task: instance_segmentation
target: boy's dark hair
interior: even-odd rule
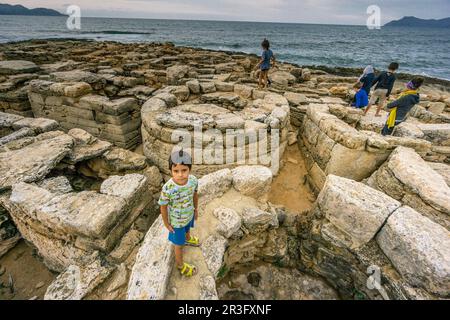
[[[399,63],[395,62],[391,62],[388,68],[390,70],[391,70],[395,71],[399,69]]]
[[[421,87],[424,82],[425,79],[421,77],[416,77],[412,79],[411,82],[414,86],[417,89]]]
[[[268,50],[270,47],[270,43],[266,38],[262,41],[261,45],[264,49]]]
[[[192,167],[192,159],[190,155],[186,152],[181,149],[182,150],[176,151],[178,152],[173,152],[169,158],[169,170],[172,170],[173,165],[183,165],[187,166],[191,171]]]
[[[353,88],[357,89],[361,89],[363,87],[363,83],[358,81],[358,82],[355,83],[353,87]]]

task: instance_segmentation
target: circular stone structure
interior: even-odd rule
[[[280,160],[286,147],[290,123],[290,110],[288,100],[280,95],[271,92],[257,90],[250,86],[230,83],[204,82],[191,81],[184,86],[173,86],[162,89],[146,102],[141,109],[143,146],[145,156],[157,166],[164,174],[169,175],[168,161],[171,154],[181,149],[189,152],[193,159],[193,173],[200,177],[218,170],[245,165],[263,165],[269,167],[275,175],[278,171]],[[228,91],[217,91],[223,87]],[[195,93],[200,87],[202,93]]]

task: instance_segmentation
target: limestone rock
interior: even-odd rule
[[[144,175],[138,174],[129,174],[124,176],[113,176],[109,178],[103,182],[100,189],[100,193],[107,195],[118,197],[131,201],[130,199],[132,199],[141,194],[148,188],[148,183],[147,179]]]
[[[428,105],[428,111],[438,115],[444,112],[445,108],[446,108],[446,104],[442,102],[430,102]]]
[[[167,106],[164,100],[158,98],[152,97],[144,103],[141,109],[141,113],[144,117],[144,114],[151,112],[165,111],[167,108]]]
[[[24,119],[14,122],[13,127],[16,130],[27,127],[32,129],[38,134],[58,129],[59,125],[57,121],[49,119],[43,118],[24,118]]]
[[[67,162],[73,164],[100,156],[112,148],[112,144],[108,142],[97,139],[84,130],[75,128],[70,130],[68,134],[73,137],[75,141],[75,145],[67,157]]]
[[[420,139],[424,137],[424,133],[423,131],[419,129],[419,127],[414,124],[406,122],[404,122],[397,126],[396,127],[395,133],[394,131],[395,136],[402,137],[407,137],[416,138]]]
[[[277,214],[273,212],[268,212],[261,210],[257,208],[245,208],[242,214],[242,218],[243,224],[248,231],[252,234],[257,234],[264,231],[270,227],[278,227],[279,224]]]
[[[61,133],[60,135],[49,139],[38,141],[18,150],[4,152],[0,153],[0,190],[8,189],[14,184],[21,181],[26,182],[34,182],[42,179],[69,153],[73,145],[73,139],[68,135]]]
[[[4,136],[0,138],[0,146],[8,144],[11,142],[27,137],[31,137],[36,135],[34,130],[30,128],[24,127],[8,135]]]
[[[199,201],[206,203],[212,201],[213,199],[221,197],[224,194],[231,188],[232,184],[233,177],[232,173],[230,169],[223,169],[210,174],[206,175],[199,179],[199,187],[198,191],[199,197]]]
[[[0,112],[0,128],[12,128],[14,123],[20,120],[24,119],[24,117],[17,115],[8,113]]]
[[[238,191],[244,195],[256,198],[264,197],[270,189],[272,180],[272,173],[270,169],[266,167],[262,166],[243,166],[232,170],[233,180],[233,187]]]
[[[178,103],[177,98],[174,94],[168,93],[160,93],[156,95],[153,97],[160,99],[164,101],[169,108],[173,108],[173,107],[177,106]]]
[[[199,94],[200,92],[200,84],[198,80],[191,80],[187,82],[186,83],[186,84],[189,89],[191,93],[195,94]]]
[[[173,265],[173,252],[172,245],[167,240],[168,232],[163,223],[160,215],[149,230],[137,255],[135,263],[133,267],[128,286],[127,300],[161,300],[165,298],[167,288]]]
[[[215,280],[212,276],[206,275],[201,278],[199,282],[200,290],[200,300],[219,300],[217,293]]]
[[[21,60],[11,60],[7,61],[0,61],[0,75],[10,75],[24,73],[31,73],[35,72],[39,70],[39,67],[34,63],[29,61]]]
[[[216,92],[216,88],[214,83],[212,82],[200,82],[201,92],[205,94],[212,93]]]
[[[392,153],[388,163],[388,167],[398,180],[402,182],[408,189],[418,194],[421,199],[440,210],[449,214],[450,212],[450,189],[441,175],[440,175],[428,166],[424,160],[413,150],[409,148],[399,147]]]
[[[90,264],[83,266],[72,265],[64,272],[60,274],[57,278],[48,288],[44,297],[44,300],[80,300],[82,299],[91,292],[109,276],[113,269],[113,267],[103,265],[100,259],[97,259]]]
[[[284,95],[284,96],[288,101],[291,105],[297,106],[307,104],[308,102],[308,101],[307,97],[303,94],[296,93],[290,92],[286,92]]]
[[[450,294],[450,235],[449,231],[408,207],[402,207],[393,213],[377,237],[377,241],[383,251],[392,262],[397,270],[404,276],[411,285],[415,286],[419,286],[429,291],[445,297]]]
[[[206,239],[203,243],[201,247],[203,256],[206,264],[209,270],[216,279],[223,264],[223,259],[228,242],[225,238],[219,235],[212,235]]]
[[[271,79],[273,83],[283,86],[287,86],[291,84],[293,84],[297,81],[295,76],[294,76],[288,72],[282,71],[276,71],[271,74]]]
[[[40,187],[47,190],[52,193],[57,195],[66,194],[74,191],[69,181],[66,177],[62,176],[58,176],[60,177],[49,178],[42,181],[37,184]]]
[[[242,222],[241,218],[237,212],[232,209],[221,207],[215,209],[213,213],[215,217],[219,220],[219,224],[217,228],[217,232],[226,238],[230,238],[234,235],[240,230]]]
[[[323,189],[319,195],[317,202],[321,211],[332,224],[350,238],[352,248],[358,248],[364,245],[372,239],[386,220],[401,204],[397,201],[382,193],[363,184],[347,179],[331,175],[329,175]]]
[[[77,193],[70,193],[58,195],[53,194],[41,188],[25,183],[18,183],[13,186],[10,201],[16,206],[21,209],[23,214],[30,216],[32,219],[35,215],[40,222],[56,233],[63,234],[74,234],[87,237],[96,238],[106,238],[113,228],[123,217],[123,213],[126,206],[125,200],[117,197],[102,194],[92,191],[85,191]]]
[[[169,85],[178,85],[181,79],[182,79],[186,76],[189,71],[189,67],[186,65],[175,65],[175,66],[168,67],[166,71],[167,81]]]

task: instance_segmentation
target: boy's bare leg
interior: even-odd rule
[[[268,85],[268,71],[263,71],[263,88],[266,89]]]
[[[263,81],[264,73],[262,70],[259,75],[259,88],[263,88]]]
[[[372,105],[369,103],[369,104],[366,108],[364,112],[364,116],[367,115],[367,114],[369,111]]]
[[[191,238],[190,231],[186,233],[186,237],[185,238],[186,240],[190,240]]]
[[[375,116],[377,117],[381,117],[380,113],[383,106],[381,105],[379,106],[377,106],[377,110]]]
[[[182,268],[184,263],[183,262],[183,246],[180,246],[174,245],[175,257],[176,264],[179,269],[181,269]]]

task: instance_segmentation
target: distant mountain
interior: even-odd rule
[[[405,17],[399,20],[390,22],[385,25],[387,27],[423,27],[444,28],[450,28],[450,18],[440,19],[441,20],[431,19],[422,19],[410,16],[409,17]]]
[[[0,4],[0,15],[19,15],[42,16],[66,16],[55,10],[50,9],[42,8],[29,9],[21,5]]]

